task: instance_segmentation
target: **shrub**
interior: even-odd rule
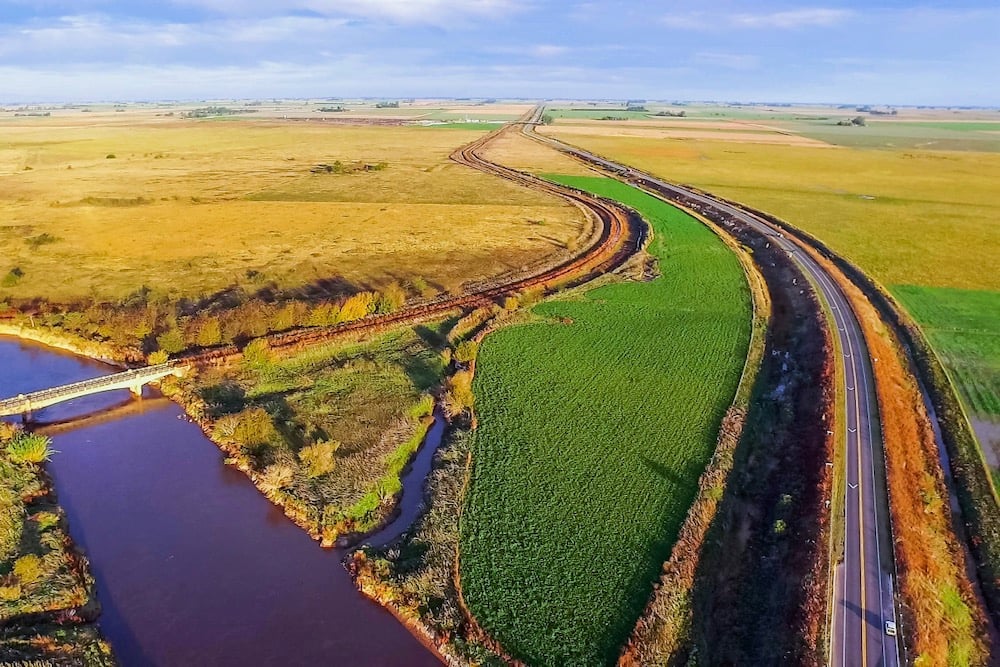
[[[334,306],[329,303],[319,303],[310,312],[307,322],[307,326],[324,326],[334,322],[337,316],[333,312]],[[333,313],[334,317],[330,317]]]
[[[168,360],[169,356],[164,350],[158,350],[153,352],[148,355],[147,360],[150,365],[154,365],[164,363]]]
[[[106,155],[106,159],[116,159],[116,154],[112,153],[110,153]]]
[[[271,364],[273,359],[269,343],[264,339],[257,339],[250,342],[243,350],[243,364],[251,368],[258,369],[264,369]]]
[[[237,414],[238,421],[233,435],[236,442],[246,447],[252,448],[271,443],[279,437],[270,416],[264,409],[258,407]]]
[[[59,515],[53,512],[42,511],[35,514],[32,518],[37,523],[39,532],[43,532],[55,526],[59,523]]]
[[[472,361],[475,357],[478,350],[478,343],[473,340],[462,341],[456,348],[452,357],[456,361],[464,364]]]
[[[158,348],[169,355],[177,353],[185,349],[186,345],[181,331],[177,327],[172,327],[157,337],[157,344]]]
[[[448,412],[452,415],[456,415],[467,409],[472,409],[474,402],[474,395],[472,389],[472,374],[468,371],[459,371],[452,376],[448,382],[448,389],[445,401]]]
[[[315,444],[304,447],[298,453],[299,460],[307,467],[307,477],[315,478],[331,472],[336,468],[335,454],[341,443],[334,441],[322,441]]]
[[[20,431],[17,426],[8,422],[0,421],[0,442],[6,442],[14,438]]]
[[[17,559],[14,565],[13,572],[15,576],[21,584],[26,585],[33,583],[39,579],[43,573],[43,561],[39,556],[32,554],[28,554]]]
[[[51,440],[44,435],[29,433],[20,433],[7,444],[7,453],[14,462],[37,464],[48,461],[52,452],[50,448]]]
[[[269,466],[261,476],[258,482],[261,489],[266,493],[273,493],[281,490],[291,485],[294,480],[294,476],[295,472],[293,467],[287,464],[280,463]]]
[[[347,299],[341,307],[339,315],[338,321],[343,322],[353,321],[364,317],[375,311],[375,292],[360,292]]]
[[[517,296],[511,295],[504,298],[503,302],[503,306],[504,310],[511,311],[516,310],[519,305],[519,301]]]
[[[23,270],[18,267],[14,267],[5,275],[0,285],[3,287],[13,287],[19,282],[24,275]]]
[[[376,305],[376,312],[382,314],[386,314],[394,312],[400,309],[404,304],[406,300],[406,295],[404,290],[398,283],[394,282],[387,287],[381,294]]]
[[[0,601],[16,601],[20,599],[21,595],[21,588],[19,584],[16,584],[8,586],[0,586]]]
[[[207,317],[199,329],[197,336],[197,344],[202,347],[207,347],[219,344],[222,340],[221,329],[218,319],[211,317]]]
[[[422,277],[413,278],[412,284],[413,288],[424,298],[431,298],[437,294],[437,290],[429,285],[429,283]]]

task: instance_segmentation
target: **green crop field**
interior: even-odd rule
[[[617,181],[603,178],[560,176],[551,179],[617,199],[639,210],[655,229],[649,251],[659,259],[660,278],[644,283],[620,283],[594,289],[579,299],[547,302],[534,310],[547,321],[516,326],[489,336],[481,348],[474,385],[479,421],[473,444],[474,467],[462,525],[460,573],[465,598],[476,618],[514,655],[534,665],[587,665],[612,663],[650,595],[652,585],[668,555],[697,489],[697,480],[713,452],[720,420],[733,398],[748,350],[751,316],[750,293],[739,260],[707,227],[680,211]]]
[[[547,109],[546,113],[554,118],[581,119],[602,119],[606,117],[637,119],[645,119],[649,117],[649,112],[641,111],[630,111],[623,107],[617,108],[608,106],[604,107],[589,109]]]
[[[801,134],[805,136],[837,145],[858,148],[917,149],[1000,152],[1000,123],[976,122],[924,122],[881,120],[870,121],[863,127],[836,125],[837,121],[845,120],[858,115],[850,112],[843,112],[825,120],[786,120],[772,124]]]
[[[1000,292],[948,289],[904,285],[894,287],[892,291],[900,297],[906,307],[922,324],[933,345],[941,353],[954,381],[959,385],[973,412],[1000,421]]]

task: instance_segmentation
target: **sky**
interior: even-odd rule
[[[0,0],[0,103],[218,99],[222,98],[415,97],[457,97],[619,99],[858,103],[893,105],[1000,106],[1000,1],[964,0],[923,4],[893,0],[790,2],[727,0],[630,1],[524,0],[165,0],[150,2],[111,0]]]

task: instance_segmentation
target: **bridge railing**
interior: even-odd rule
[[[167,361],[167,363],[144,367],[72,383],[0,400],[0,407],[4,408],[44,401],[113,385],[126,384],[131,380],[143,380],[143,383],[172,372],[176,364]]]

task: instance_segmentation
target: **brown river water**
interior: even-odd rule
[[[97,412],[97,416],[39,428],[53,438],[55,453],[49,466],[58,497],[68,516],[70,532],[90,560],[103,610],[98,622],[123,665],[438,665],[442,664],[389,613],[356,591],[342,563],[343,550],[324,550],[261,495],[241,472],[224,466],[222,454],[184,414],[180,407],[161,397],[130,402],[127,390],[87,397],[45,409],[34,416],[40,422],[58,422]],[[0,337],[0,398],[114,372],[112,367],[34,344]],[[401,523],[417,514],[422,481],[437,443],[423,448],[405,482]],[[398,522],[373,539],[380,542],[403,530]],[[433,430],[440,438],[440,419]]]

